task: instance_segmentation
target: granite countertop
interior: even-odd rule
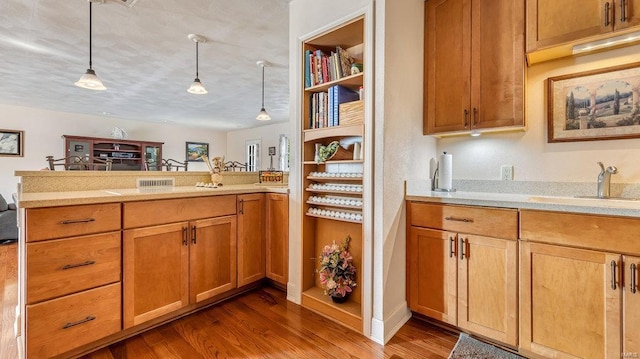
[[[163,199],[181,198],[205,196],[220,195],[267,192],[288,194],[289,190],[286,185],[258,184],[242,184],[226,185],[215,188],[210,188],[191,186],[180,186],[161,188],[150,188],[144,189],[132,188],[74,191],[19,193],[17,197],[17,205],[21,208],[32,208],[71,205],[120,202]]]
[[[581,198],[574,195],[555,195],[532,193],[485,192],[476,190],[470,191],[462,188],[454,192],[439,192],[431,191],[429,181],[419,180],[406,180],[405,196],[406,200],[453,204],[505,208],[528,209],[566,212],[634,217],[640,218],[640,200],[626,199],[615,199]]]

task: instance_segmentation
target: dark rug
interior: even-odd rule
[[[490,358],[495,359],[524,359],[524,358],[515,354],[506,351],[494,346],[475,339],[464,333],[461,333],[459,338],[454,348],[448,358],[451,359],[486,359]]]

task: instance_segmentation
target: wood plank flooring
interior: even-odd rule
[[[286,300],[285,294],[275,288],[265,287],[250,292],[192,315],[177,320],[84,356],[83,359],[123,359],[138,358],[161,359],[182,358],[186,359],[213,358],[382,358],[398,359],[419,358],[447,358],[457,340],[457,336],[415,319],[411,319],[384,347],[353,331]],[[13,313],[16,303],[16,244],[0,247],[0,290],[4,290],[2,301],[3,319],[0,346],[0,358],[5,359],[17,358],[13,335]]]

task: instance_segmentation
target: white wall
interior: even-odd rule
[[[404,199],[404,180],[408,178],[418,178],[427,176],[429,159],[435,155],[435,139],[422,136],[423,88],[423,0],[385,0],[376,2],[376,84],[375,121],[376,127],[375,150],[375,195],[374,264],[374,302],[383,305],[374,305],[373,336],[376,340],[386,342],[410,316],[406,301],[406,225]]]
[[[546,79],[550,77],[597,69],[640,61],[640,45],[575,58],[561,59],[535,65],[528,68],[526,95],[527,106],[525,113],[528,131],[522,133],[500,134],[485,134],[476,138],[467,137],[449,138],[438,140],[438,152],[445,151],[454,155],[453,179],[468,179],[499,180],[500,165],[505,164],[514,165],[514,179],[524,181],[550,181],[591,182],[595,183],[599,169],[595,162],[600,161],[607,165],[614,165],[619,169],[618,174],[612,176],[612,182],[621,183],[640,183],[640,168],[638,160],[640,156],[640,139],[609,140],[561,143],[547,143],[547,134]]]
[[[270,158],[268,154],[268,147],[276,146],[276,154],[273,158],[273,165],[275,169],[279,169],[279,158],[280,154],[279,141],[281,133],[290,137],[290,125],[288,121],[284,123],[277,123],[253,128],[226,132],[227,145],[225,161],[237,161],[242,163],[246,163],[245,144],[247,140],[261,140],[260,155],[260,169],[264,170],[268,169],[270,162]]]
[[[16,170],[37,170],[47,167],[45,156],[51,155],[57,158],[64,157],[64,141],[61,135],[74,135],[98,137],[110,137],[111,130],[116,126],[124,129],[128,134],[128,139],[163,142],[163,158],[171,158],[181,161],[185,159],[185,141],[202,142],[210,143],[210,154],[225,154],[227,145],[226,132],[197,128],[188,128],[165,124],[157,124],[118,119],[110,117],[95,116],[61,112],[14,106],[0,105],[0,129],[20,130],[24,131],[24,157],[0,157],[0,193],[9,200],[12,193],[16,192],[18,178],[13,175]],[[207,169],[205,163],[191,162],[188,170],[198,171]]]

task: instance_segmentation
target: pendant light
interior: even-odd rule
[[[199,73],[198,72],[198,44],[202,42],[203,43],[207,41],[205,37],[195,34],[189,34],[188,37],[190,40],[196,43],[196,76],[193,83],[191,85],[187,90],[190,93],[199,95],[208,93],[207,91],[200,81],[198,77]]]
[[[263,121],[267,121],[271,120],[271,118],[267,112],[266,112],[264,104],[264,67],[269,65],[266,61],[260,60],[261,61],[257,61],[257,65],[261,67],[262,67],[262,106],[260,112],[256,118],[256,120]]]
[[[75,84],[76,86],[87,89],[94,90],[106,90],[107,88],[105,87],[92,68],[92,1],[90,0],[89,3],[89,67],[87,70]]]

